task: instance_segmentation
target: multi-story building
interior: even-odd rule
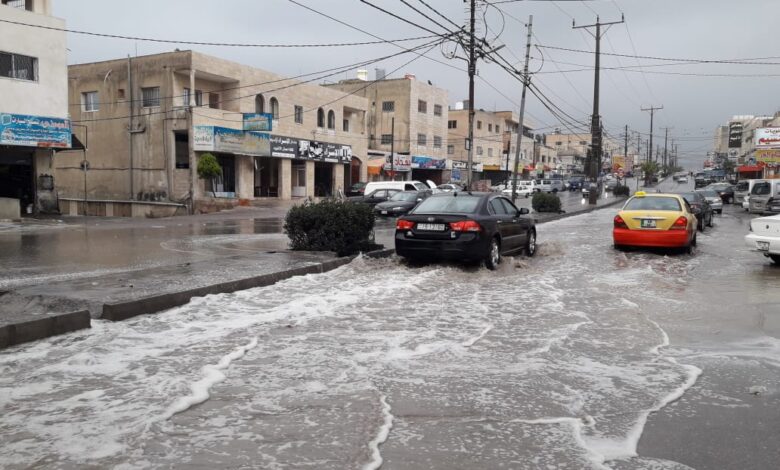
[[[564,170],[573,171],[582,171],[591,145],[591,134],[564,134],[557,131],[555,133],[546,135],[545,141],[545,145],[556,149],[559,159],[559,163]],[[612,154],[622,153],[621,146],[614,140],[607,138],[603,138],[602,145],[602,163],[609,163]]]
[[[211,210],[216,206],[230,206],[259,198],[315,197],[333,195],[347,185],[366,178],[367,138],[365,131],[367,100],[329,88],[299,82],[273,73],[196,52],[178,51],[167,53],[70,66],[69,99],[74,122],[82,124],[89,133],[88,172],[82,172],[78,165],[81,155],[63,155],[58,159],[57,180],[62,200],[90,199],[88,211],[108,215],[140,215],[152,212],[169,213],[176,204],[189,206],[194,210]],[[198,177],[198,164],[203,154],[212,153],[221,165],[222,176],[207,181]]]
[[[501,170],[506,172],[507,175],[511,174],[517,147],[518,130],[520,126],[518,114],[511,111],[502,111],[494,113],[504,119],[503,132],[503,155],[504,161],[501,166]],[[533,133],[534,125],[525,117],[523,125],[523,135],[521,142],[520,156],[518,166],[518,172],[520,173],[532,171],[536,155],[538,151],[538,146]]]
[[[507,174],[505,152],[505,132],[509,130],[511,138],[511,130],[507,129],[507,118],[506,113],[501,114],[482,110],[475,110],[473,133],[473,181],[484,179],[498,182],[506,179]],[[457,181],[466,179],[465,172],[467,168],[468,156],[467,142],[468,138],[469,114],[467,102],[458,102],[455,107],[449,111],[448,128],[448,156],[452,161],[451,166],[453,170],[463,170],[452,172],[452,179]],[[517,125],[517,120],[509,116],[509,120]]]
[[[400,79],[386,79],[382,77],[373,81],[367,80],[367,72],[360,71],[358,79],[344,80],[325,87],[368,99],[369,108],[367,120],[368,147],[372,154],[378,155],[381,166],[374,167],[371,171],[374,178],[431,180],[437,183],[445,182],[444,175],[447,164],[447,152],[448,92],[431,84],[418,80],[411,73]],[[395,153],[392,169],[397,173],[390,176],[390,151]]]
[[[18,217],[20,213],[56,210],[56,198],[52,189],[52,163],[55,158],[55,148],[71,148],[71,125],[69,119],[67,96],[68,91],[65,21],[51,16],[51,0],[3,0],[0,4],[0,19],[5,20],[0,28],[0,217]]]

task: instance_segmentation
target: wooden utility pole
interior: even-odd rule
[[[533,16],[529,15],[526,52],[525,58],[525,62],[522,79],[523,83],[519,120],[519,127],[517,137],[517,144],[515,152],[514,165],[512,172],[512,202],[515,202],[517,195],[517,172],[520,158],[522,137],[524,129],[524,119],[527,88],[530,82],[529,69],[529,64],[531,44]],[[534,152],[535,155],[535,147]]]
[[[650,120],[650,129],[649,144],[649,148],[647,156],[647,160],[649,163],[652,159],[652,154],[653,130],[654,115],[655,111],[664,109],[662,105],[657,107],[650,106],[649,108],[639,108],[643,111],[649,111],[651,119]]]

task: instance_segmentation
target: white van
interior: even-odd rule
[[[756,180],[749,196],[749,212],[752,214],[775,214],[780,213],[780,179],[766,179],[762,180]]]
[[[564,190],[565,188],[563,180],[559,179],[543,179],[535,189],[535,191],[542,192],[547,192],[556,193]]]
[[[371,182],[367,183],[363,194],[368,195],[379,189],[395,189],[401,191],[422,191],[432,189],[427,185],[418,181],[382,181],[378,182]]]

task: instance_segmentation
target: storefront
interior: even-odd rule
[[[468,177],[467,170],[468,167],[467,162],[451,160],[453,161],[448,160],[448,167],[449,175],[445,172],[444,177],[444,181],[448,182],[461,183],[461,184],[466,182]],[[481,179],[481,175],[483,171],[483,164],[474,162],[472,164],[472,181],[477,181]]]
[[[339,189],[343,189],[351,176],[351,167],[353,158],[351,146],[282,136],[272,135],[270,139],[270,154],[273,158],[292,159],[291,168],[289,194],[293,197],[326,197],[335,196]],[[281,181],[289,180],[284,175],[283,169]],[[358,163],[357,169],[359,178],[360,167]],[[285,194],[285,187],[281,194]]]
[[[52,149],[63,149],[72,147],[71,120],[65,119],[26,115],[0,113],[0,198],[12,199],[18,202],[20,215],[30,214],[39,209],[37,180],[39,175],[51,182],[51,176],[46,173],[54,154]]]
[[[414,155],[411,160],[411,178],[418,181],[425,182],[429,180],[438,185],[444,183],[443,178],[447,163],[446,159],[439,159],[427,156],[419,155]]]

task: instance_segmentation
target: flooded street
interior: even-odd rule
[[[119,323],[94,321],[91,329],[0,351],[0,460],[5,468],[304,468],[321,469],[374,468],[413,469],[442,468],[772,468],[780,458],[777,447],[780,397],[780,270],[742,246],[749,216],[730,206],[703,235],[694,256],[614,251],[610,234],[615,208],[540,225],[537,257],[505,259],[500,271],[448,264],[409,266],[398,259],[378,260],[359,259],[332,272],[290,279],[272,286],[196,299],[180,308]]]

